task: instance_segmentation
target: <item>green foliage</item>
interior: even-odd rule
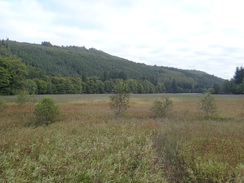
[[[97,124],[94,123],[95,118],[90,119],[85,115],[80,115],[80,119],[75,122],[67,121],[64,123],[55,124],[46,128],[41,127],[37,128],[11,128],[6,131],[1,131],[0,135],[1,139],[0,144],[0,165],[1,171],[0,182],[43,182],[47,183],[51,182],[84,183],[114,182],[118,183],[141,182],[155,182],[166,183],[161,171],[153,158],[154,151],[151,147],[151,134],[152,128],[144,128],[149,123],[146,121],[135,122],[125,120],[118,118],[104,122],[97,117]],[[80,114],[79,107],[75,114]]]
[[[243,82],[244,76],[244,68],[242,67],[238,68],[240,67],[237,67],[236,70],[234,77],[234,80],[236,84],[241,84]]]
[[[10,85],[10,84],[11,75],[7,68],[1,67],[0,68],[0,76],[1,74],[0,83],[0,88],[4,88]],[[2,58],[0,58],[0,64],[3,65],[4,59]]]
[[[216,84],[215,83],[211,89],[209,89],[209,92],[212,94],[219,94],[220,88],[220,86]]]
[[[58,106],[57,106],[52,98],[44,97],[37,105],[35,110],[36,120],[36,124],[37,126],[44,125],[48,125],[55,122],[59,116],[60,114],[60,110]]]
[[[104,93],[105,91],[105,84],[100,80],[96,77],[89,77],[85,83],[84,84],[84,90],[85,88],[84,92],[88,94],[100,93]]]
[[[39,79],[36,78],[32,80],[36,83],[37,87],[38,94],[46,94],[47,92],[47,86],[48,86],[46,81]]]
[[[111,97],[110,95],[110,107],[113,112],[114,110],[115,115],[120,116],[130,107],[129,104],[130,96],[128,92],[128,86],[123,82],[121,82],[115,86],[114,93]]]
[[[208,117],[216,112],[217,108],[216,104],[214,103],[215,99],[213,95],[210,93],[206,93],[200,100],[200,109],[204,114],[207,118]]]
[[[223,93],[228,94],[244,94],[244,68],[242,67],[237,67],[236,70],[235,74],[231,80],[229,82],[228,80],[224,82],[221,89]]]
[[[51,46],[53,45],[49,42],[46,41],[42,42],[42,46]]]
[[[155,117],[166,117],[167,113],[171,110],[173,102],[169,97],[162,97],[162,99],[160,100],[155,100],[152,107],[151,106],[151,111],[154,113]]]
[[[13,94],[17,94],[19,90],[21,90],[23,87],[23,83],[27,74],[26,66],[25,65],[19,57],[17,57],[11,53],[11,51],[4,47],[0,45],[0,76],[1,74],[0,81],[0,94],[6,95]]]
[[[50,81],[47,82],[47,91],[48,93],[59,94],[79,94],[83,92],[82,85],[83,84],[80,78],[74,77],[52,77],[51,76]]]
[[[28,92],[23,90],[24,91],[20,91],[18,95],[17,94],[16,103],[20,106],[22,106],[31,100],[30,99]]]
[[[31,80],[32,79],[27,79],[25,83],[25,87],[27,91],[30,95],[37,93],[38,89],[38,86],[35,81]]]
[[[22,58],[27,66],[29,73],[27,77],[28,79],[32,79],[36,78],[46,82],[50,86],[45,92],[45,87],[36,92],[39,94],[47,93],[52,94],[74,93],[75,90],[62,89],[60,86],[64,83],[70,85],[70,81],[67,77],[73,77],[82,78],[83,91],[78,89],[79,93],[111,93],[114,87],[110,88],[111,80],[117,80],[121,79],[126,81],[130,80],[128,84],[132,93],[145,93],[180,92],[201,92],[211,87],[215,84],[221,85],[224,81],[221,79],[202,72],[196,71],[181,70],[177,69],[164,67],[150,66],[144,64],[136,63],[111,55],[95,49],[87,49],[84,47],[77,47],[73,46],[65,47],[52,46],[50,42],[43,42],[42,45],[34,44],[21,43],[7,40],[7,43],[12,52],[19,57]],[[52,82],[53,77],[58,77],[65,80],[58,84],[57,85]],[[96,81],[88,79],[94,77],[98,78]],[[76,89],[75,92],[78,93]]]

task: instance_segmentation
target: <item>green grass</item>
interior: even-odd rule
[[[109,181],[122,182],[128,182],[139,181],[144,182],[148,181],[152,182],[156,180],[163,180],[157,166],[153,166],[153,155],[151,150],[150,133],[150,129],[144,130],[144,124],[137,125],[135,121],[128,123],[124,121],[117,121],[124,124],[117,124],[112,121],[107,121],[94,124],[85,123],[81,124],[74,122],[69,123],[69,129],[66,123],[61,123],[47,127],[43,127],[32,129],[22,129],[17,134],[9,133],[2,142],[1,151],[5,152],[1,155],[1,163],[3,179],[1,181],[21,181],[33,182],[37,181],[50,182],[78,182],[87,179],[88,182],[105,182]],[[6,142],[10,139],[16,143],[10,144]]]
[[[218,110],[218,114],[206,120],[198,110],[199,100],[203,95],[175,95],[171,94],[131,95],[131,107],[124,116],[119,118],[114,116],[109,107],[109,95],[50,95],[57,103],[61,109],[62,116],[59,122],[46,126],[35,127],[29,126],[34,119],[33,113],[36,102],[45,96],[33,96],[31,102],[20,106],[15,103],[16,96],[2,97],[7,103],[8,108],[0,115],[0,182],[123,182],[236,182],[244,182],[244,95],[215,95]],[[167,118],[155,119],[150,109],[154,100],[163,96],[169,96],[173,101],[173,109]]]

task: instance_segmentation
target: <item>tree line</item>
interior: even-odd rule
[[[237,67],[234,75],[232,79],[231,80],[227,80],[223,83],[222,88],[223,92],[227,94],[244,94],[244,69],[241,65],[241,67]]]
[[[79,94],[83,93],[88,94],[95,94],[112,93],[118,83],[123,82],[128,86],[128,91],[131,93],[165,93],[163,92],[172,93],[185,93],[193,91],[200,93],[203,92],[209,92],[213,94],[244,94],[244,70],[242,67],[238,67],[232,80],[227,80],[221,85],[214,84],[212,87],[207,90],[206,89],[196,88],[188,84],[184,84],[187,86],[181,88],[182,83],[177,84],[175,80],[167,85],[161,82],[157,82],[153,83],[147,79],[141,80],[121,78],[112,78],[108,77],[107,79],[101,79],[95,76],[89,77],[83,76],[82,78],[76,77],[56,77],[58,76],[50,77],[46,76],[45,79],[40,79],[36,78],[32,79],[27,79],[25,82],[25,87],[30,94]]]
[[[104,75],[101,79],[95,76],[89,77],[88,78],[85,74],[81,77],[73,76],[66,77],[56,76],[49,76],[42,71],[41,69],[34,67],[26,65],[23,62],[20,58],[12,54],[11,52],[7,47],[1,46],[0,49],[0,95],[13,95],[17,94],[21,91],[26,90],[30,94],[79,94],[84,93],[88,94],[99,93],[112,93],[116,84],[122,80],[128,84],[130,93],[152,93],[159,92],[161,93],[165,91],[163,83],[157,82],[153,84],[147,79],[141,80],[131,79],[127,79],[125,72],[114,72],[108,73],[104,72]]]
[[[87,77],[85,81],[82,81],[82,79],[77,77],[60,77],[54,76],[56,77],[47,77],[47,80],[38,79],[38,78],[31,79],[27,79],[24,84],[24,88],[26,89],[29,94],[83,94],[81,93],[88,94],[95,94],[112,93],[116,84],[122,81],[128,85],[130,93],[161,93],[165,91],[164,86],[159,84],[155,86],[147,80],[143,80],[139,81],[134,79],[121,80],[123,79],[111,79],[103,81],[96,77]]]
[[[119,58],[111,56],[103,52],[92,49],[87,50],[85,47],[69,47],[63,48],[54,46],[48,42],[43,42],[42,45],[36,45],[17,43],[7,40],[1,40],[0,45],[0,95],[12,95],[16,94],[20,91],[25,90],[30,94],[77,94],[84,93],[88,94],[99,93],[112,93],[116,84],[121,81],[125,82],[128,86],[130,93],[161,93],[165,92],[170,93],[200,93],[209,91],[212,93],[243,93],[244,84],[243,83],[243,68],[238,66],[233,80],[222,82],[222,80],[210,75],[197,71],[178,70],[178,69],[144,65],[122,60]]]
[[[104,77],[100,78],[96,77],[97,76],[88,77],[84,74],[81,78],[74,76],[65,77],[57,76],[49,76],[44,73],[39,69],[35,68],[36,67],[27,66],[22,62],[20,58],[14,56],[5,48],[6,57],[0,56],[0,71],[1,75],[0,82],[0,94],[5,95],[12,95],[16,94],[21,90],[26,90],[30,94],[79,94],[83,93],[88,94],[101,93],[112,93],[116,84],[117,84],[121,81],[125,82],[128,86],[130,93],[152,93],[175,92],[178,90],[187,92],[192,91],[192,86],[188,85],[185,90],[177,85],[175,79],[170,85],[169,83],[165,86],[163,82],[156,81],[158,79],[154,77],[139,79],[141,80],[128,78],[124,72],[117,72],[108,73],[104,72]]]

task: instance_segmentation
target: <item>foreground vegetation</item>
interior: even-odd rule
[[[150,95],[131,95],[130,107],[124,115],[119,117],[115,116],[110,109],[109,102],[109,95],[55,95],[51,96],[57,103],[62,112],[59,122],[44,126],[35,127],[31,125],[35,117],[35,105],[44,96],[36,96],[30,97],[29,102],[16,103],[16,97],[12,96],[1,97],[7,102],[0,102],[5,106],[0,115],[0,182],[238,182],[244,182],[244,96],[223,95],[215,96],[215,103],[218,107],[217,113],[207,117],[201,113],[199,108],[202,95],[168,95],[152,94]],[[172,102],[172,106],[166,117],[155,117],[151,109],[154,101],[163,97],[169,97]]]

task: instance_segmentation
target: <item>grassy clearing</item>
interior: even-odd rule
[[[167,118],[161,119],[155,119],[150,109],[155,99],[159,99],[162,95],[131,95],[131,107],[123,117],[115,118],[109,108],[109,95],[55,95],[51,96],[58,104],[62,111],[61,121],[48,126],[43,126],[35,128],[27,126],[34,118],[33,114],[35,102],[40,100],[43,96],[35,96],[31,99],[33,102],[20,106],[15,103],[15,97],[3,97],[9,107],[1,114],[0,123],[0,182],[242,182],[244,177],[244,96],[216,96],[216,103],[218,107],[218,115],[206,120],[198,110],[200,95],[163,95],[170,97],[173,101],[173,109]]]

